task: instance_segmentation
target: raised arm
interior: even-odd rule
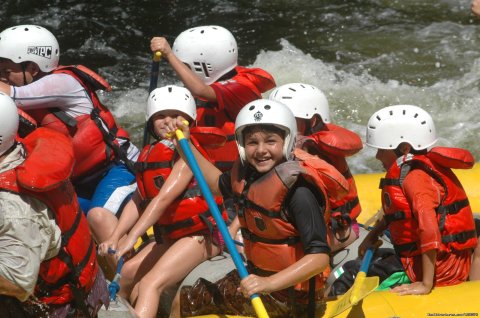
[[[159,51],[162,53],[162,57],[166,59],[170,64],[171,66],[185,86],[192,94],[193,96],[198,97],[204,99],[208,101],[215,101],[217,100],[214,89],[209,86],[205,84],[191,69],[180,60],[178,58],[173,52],[167,40],[163,37],[154,37],[151,41],[151,49],[153,53]]]
[[[194,157],[198,164],[211,191],[214,196],[222,196],[218,184],[220,176],[222,173],[219,169],[203,156],[190,141],[189,141],[189,145]],[[189,126],[185,124],[186,122],[183,117],[179,116],[174,120],[168,122],[166,127],[160,131],[155,131],[163,138],[172,138],[175,145],[183,160],[187,161],[178,141],[173,137],[176,129],[181,129],[186,139],[189,140],[190,133]]]

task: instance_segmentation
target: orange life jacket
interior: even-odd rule
[[[73,300],[84,302],[84,298],[93,286],[98,269],[96,258],[96,247],[91,235],[86,218],[81,210],[73,187],[69,180],[74,162],[72,145],[70,139],[59,133],[50,129],[38,128],[21,141],[25,148],[27,155],[26,160],[20,165],[13,169],[0,174],[0,188],[5,191],[9,191],[34,197],[46,204],[55,216],[55,220],[61,231],[61,249],[58,255],[41,263],[38,279],[34,295],[47,304],[64,304]]]
[[[442,238],[441,251],[461,250],[475,247],[477,243],[474,220],[467,196],[459,181],[451,169],[456,168],[468,169],[472,167],[474,163],[473,156],[466,150],[457,148],[435,147],[425,155],[409,155],[399,158],[398,164],[393,164],[380,184],[382,191],[382,204],[392,241],[396,250],[401,256],[409,257],[421,254],[419,247],[419,229],[417,221],[414,217],[410,206],[402,189],[402,181],[411,169],[421,169],[434,178],[445,190],[445,194],[436,210],[438,224]]]
[[[110,91],[111,87],[100,75],[82,65],[75,65],[73,66],[60,66],[51,73],[57,74],[60,73],[69,75],[75,78],[84,88],[88,94],[94,108],[89,115],[82,115],[74,118],[59,109],[46,109],[30,110],[26,112],[33,117],[40,126],[54,129],[72,137],[75,157],[75,163],[74,170],[72,174],[72,180],[77,181],[83,177],[90,176],[94,173],[101,170],[109,165],[114,159],[123,160],[128,166],[130,162],[125,155],[129,145],[127,141],[121,148],[115,138],[129,139],[129,134],[116,124],[115,120],[109,109],[102,105],[95,91],[101,89],[101,90]]]
[[[349,184],[349,193],[339,200],[329,197],[332,210],[331,220],[334,231],[339,227],[345,227],[349,225],[351,221],[356,219],[360,213],[361,209],[356,186],[354,179],[350,171],[346,158],[347,157],[355,154],[363,148],[362,142],[359,136],[355,133],[342,127],[332,124],[325,124],[325,128],[308,136],[301,138],[297,141],[297,147],[307,150],[310,153],[318,156],[332,165],[346,178]]]
[[[176,239],[206,229],[212,230],[216,223],[212,215],[197,183],[193,177],[187,189],[182,196],[173,202],[164,212],[158,222],[161,227],[169,238]],[[170,174],[173,166],[179,156],[172,144],[166,140],[162,140],[146,146],[141,152],[135,166],[137,184],[139,192],[143,201],[142,206],[146,207],[149,202],[157,195],[166,180]],[[228,217],[223,207],[223,197],[216,197],[215,199],[225,221]],[[196,146],[201,149],[197,142]],[[195,144],[194,136],[192,140]]]
[[[300,177],[314,185],[325,198],[331,195],[339,198],[347,192],[348,184],[341,174],[332,166],[315,156],[310,155],[299,149],[295,149],[296,160],[288,161],[278,165],[269,172],[249,184],[244,175],[245,168],[237,160],[232,171],[232,188],[235,195],[247,259],[254,266],[254,271],[259,270],[258,274],[279,272],[296,262],[304,256],[303,247],[297,230],[284,216],[285,201],[291,189]],[[316,277],[316,291],[321,290],[329,273],[329,269]],[[297,284],[294,288],[300,291],[308,291],[308,281]],[[330,215],[330,208],[327,200],[324,214],[325,222],[328,223]]]
[[[223,171],[227,171],[231,169],[235,161],[238,157],[238,149],[235,140],[235,120],[238,113],[243,106],[252,101],[261,98],[263,93],[275,87],[275,83],[272,76],[264,70],[257,68],[248,68],[237,66],[235,70],[237,74],[230,79],[214,83],[210,86],[214,89],[218,101],[215,103],[197,99],[197,125],[203,127],[217,127],[223,130],[227,137],[225,145],[220,148],[212,149],[209,153],[216,159],[217,167]]]

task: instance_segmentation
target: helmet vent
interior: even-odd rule
[[[264,108],[266,110],[270,110],[271,108],[271,106],[269,105],[265,105]]]
[[[294,92],[295,92],[297,91],[293,88],[291,87],[288,89]]]
[[[193,62],[194,70],[195,72],[199,73],[203,73],[206,78],[208,78],[210,77],[210,73],[212,70],[211,64],[209,64],[198,62]]]
[[[172,87],[168,87],[168,92],[171,93],[172,91]]]
[[[381,119],[379,115],[376,116],[376,117],[378,121],[381,121]]]
[[[418,117],[418,113],[417,113],[412,117],[417,118]]]

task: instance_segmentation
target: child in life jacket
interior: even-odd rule
[[[147,125],[149,131],[157,140],[143,149],[136,164],[138,190],[123,212],[118,225],[109,239],[100,245],[100,252],[107,253],[109,248],[116,250],[116,258],[122,257],[133,248],[139,237],[155,224],[155,235],[157,241],[148,244],[123,265],[120,295],[128,298],[135,307],[135,313],[141,317],[156,317],[161,294],[169,287],[173,286],[180,281],[197,265],[221,252],[223,245],[223,241],[217,232],[213,218],[189,167],[180,157],[169,139],[157,139],[164,132],[161,127],[165,121],[182,115],[192,126],[192,131],[198,131],[203,128],[195,127],[196,109],[193,97],[186,88],[170,85],[152,91],[149,97],[147,109]],[[226,136],[217,128],[207,128],[207,139],[202,139],[206,134],[198,133],[199,138],[195,143],[200,148],[211,145],[215,130],[219,131],[216,138],[225,143]],[[216,201],[220,210],[224,210],[221,197],[217,197]],[[225,220],[228,215],[224,212]]]
[[[196,99],[197,109],[197,125],[201,127],[217,127],[222,129],[227,136],[227,142],[220,148],[208,150],[209,154],[215,161],[215,165],[223,171],[229,171],[238,155],[234,137],[234,122],[239,111],[247,103],[257,99],[262,98],[261,94],[275,87],[274,78],[267,72],[259,68],[249,68],[238,66],[238,47],[234,37],[230,31],[220,26],[211,25],[195,27],[184,31],[178,35],[171,48],[167,40],[163,37],[153,37],[150,45],[152,52],[162,52],[162,58],[166,59],[184,85]]]
[[[315,309],[316,301],[322,300],[324,282],[328,274],[330,249],[327,237],[327,227],[331,210],[326,194],[340,198],[347,193],[348,182],[334,167],[315,156],[295,147],[297,127],[294,115],[288,107],[273,100],[260,99],[247,104],[238,114],[235,125],[235,136],[240,156],[231,171],[223,173],[202,156],[192,144],[191,148],[213,194],[233,198],[237,209],[250,275],[239,282],[238,274],[232,273],[214,284],[200,280],[192,287],[183,287],[175,304],[178,311],[184,316],[212,313],[218,314],[255,315],[248,297],[255,293],[259,293],[270,317],[290,317],[305,313],[308,307]],[[166,133],[180,128],[188,139],[190,129],[178,119],[167,123]]]
[[[377,149],[376,158],[380,161],[387,172],[379,184],[382,191],[382,205],[385,215],[369,233],[358,249],[362,255],[367,247],[374,245],[382,231],[388,229],[396,252],[411,283],[394,287],[392,291],[401,295],[414,294],[428,294],[435,286],[445,286],[458,284],[467,280],[472,264],[472,255],[475,248],[478,254],[478,243],[474,220],[468,199],[463,187],[451,169],[471,169],[474,164],[474,158],[468,150],[448,147],[431,147],[438,141],[434,123],[430,115],[420,107],[409,105],[396,105],[383,108],[373,114],[367,123],[366,144]]]
[[[90,234],[87,221],[79,207],[78,201],[69,178],[74,163],[72,145],[69,138],[51,129],[39,128],[24,138],[17,138],[19,116],[14,101],[4,93],[0,93],[1,122],[0,127],[0,215],[0,280],[2,317],[95,317],[103,303],[108,307],[108,292],[104,276],[96,261],[96,246]]]
[[[355,154],[363,148],[362,142],[359,136],[353,132],[330,122],[329,104],[327,99],[321,90],[314,86],[302,83],[289,83],[276,88],[271,92],[269,99],[283,103],[291,109],[295,116],[297,124],[297,147],[326,161],[335,167],[349,182],[349,193],[341,199],[329,197],[332,212],[330,218],[330,242],[333,253],[349,245],[359,237],[359,226],[356,219],[361,212],[361,208],[354,179],[350,171],[346,158]]]
[[[109,109],[101,103],[96,93],[97,90],[111,91],[111,86],[99,75],[82,65],[59,66],[60,49],[57,39],[49,30],[37,25],[20,25],[4,29],[0,34],[0,90],[12,97],[18,108],[22,109],[35,120],[40,127],[48,127],[61,132],[73,139],[75,162],[71,178],[78,196],[82,209],[86,215],[93,234],[98,243],[109,237],[117,222],[116,214],[123,201],[130,195],[134,187],[133,183],[135,179],[132,166],[138,155],[139,151],[130,141],[128,133],[118,125]]]

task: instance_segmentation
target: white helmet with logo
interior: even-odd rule
[[[437,140],[435,125],[431,116],[424,110],[418,106],[408,105],[396,105],[383,108],[373,114],[370,118],[367,125],[366,144],[369,146],[380,149],[396,149],[398,145],[404,142],[408,143],[416,150],[423,150],[433,145]]]
[[[36,25],[21,25],[12,27],[6,29],[0,33],[0,57],[9,59],[16,63],[28,61],[36,63],[42,72],[49,72],[55,69],[58,65],[60,52],[58,43],[55,37],[51,32],[44,28]]]
[[[0,92],[0,112],[2,116],[0,116],[0,155],[2,155],[14,145],[19,123],[19,117],[17,107],[12,99],[4,93]]]
[[[245,162],[246,159],[244,145],[244,139],[243,132],[246,127],[254,125],[272,125],[284,131],[285,135],[283,154],[287,160],[291,158],[296,139],[297,127],[295,118],[291,110],[283,104],[269,99],[259,99],[249,103],[242,108],[237,116],[235,123],[235,136],[241,160]]]
[[[329,123],[330,121],[328,100],[322,91],[316,87],[308,84],[298,83],[289,83],[276,88],[270,94],[269,99],[278,101],[288,106],[297,118],[310,119],[316,114],[318,114],[324,123]]]
[[[172,49],[175,55],[183,62],[198,76],[199,76],[206,85],[210,85],[214,82],[237,66],[238,52],[236,41],[231,32],[221,26],[201,26],[189,29],[178,35],[174,42]]]
[[[146,113],[147,126],[150,132],[152,131],[151,122],[151,118],[160,111],[171,110],[179,111],[187,116],[190,123],[196,120],[196,105],[193,97],[189,90],[183,87],[172,85],[168,85],[163,87],[157,88],[152,91],[149,96],[147,106],[147,115]]]

